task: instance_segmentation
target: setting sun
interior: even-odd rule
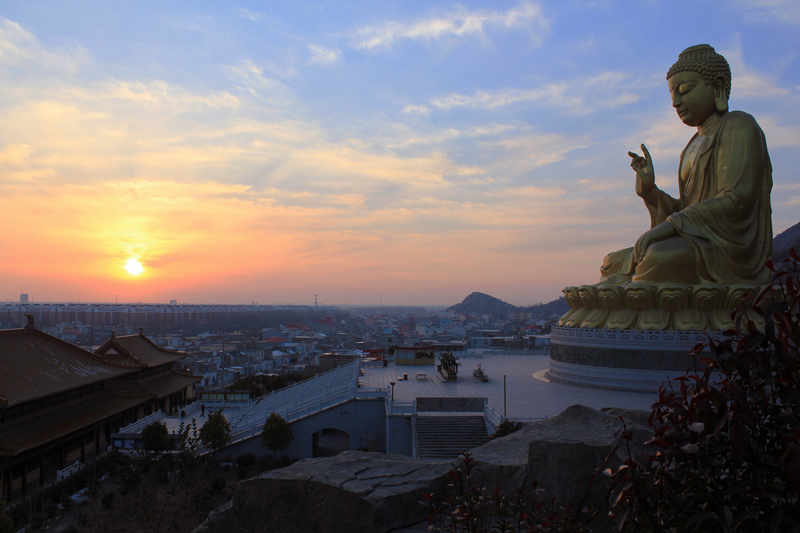
[[[143,272],[144,268],[138,260],[134,259],[130,259],[125,265],[125,269],[132,275],[137,276]]]

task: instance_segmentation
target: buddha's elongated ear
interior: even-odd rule
[[[728,101],[727,81],[724,76],[719,75],[714,78],[713,83],[715,98],[715,105],[717,113],[724,113],[729,110]]]

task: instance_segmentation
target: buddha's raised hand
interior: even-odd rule
[[[638,196],[643,198],[651,193],[655,188],[655,174],[652,159],[645,145],[642,143],[641,147],[644,153],[643,157],[633,152],[628,151],[628,155],[632,158],[631,166],[636,173],[636,180],[635,189]]]

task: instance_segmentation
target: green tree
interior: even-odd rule
[[[273,412],[266,420],[262,432],[262,444],[269,449],[274,451],[275,456],[277,459],[277,451],[281,451],[285,450],[294,438],[291,424],[287,422],[282,416]]]
[[[231,438],[231,428],[230,424],[220,411],[214,413],[210,413],[208,419],[204,425],[200,428],[199,435],[201,441],[214,452],[222,448],[230,442]]]
[[[142,448],[146,451],[159,451],[169,449],[170,445],[170,441],[167,428],[165,423],[156,421],[145,427],[142,431]]]

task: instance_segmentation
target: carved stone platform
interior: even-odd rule
[[[639,330],[722,331],[734,328],[733,311],[742,304],[749,307],[764,287],[759,285],[717,285],[711,284],[697,285],[661,284],[633,282],[623,286],[604,283],[567,287],[563,291],[570,310],[559,320],[559,325],[574,328]],[[759,328],[763,327],[763,319],[751,312],[748,316]]]
[[[694,367],[694,362],[688,355],[695,345],[707,341],[709,335],[703,331],[607,329],[554,326],[551,332],[550,369],[546,376],[553,381],[585,386],[642,392],[654,392],[664,382],[683,375],[685,370]],[[716,339],[721,340],[721,332],[709,334]]]

